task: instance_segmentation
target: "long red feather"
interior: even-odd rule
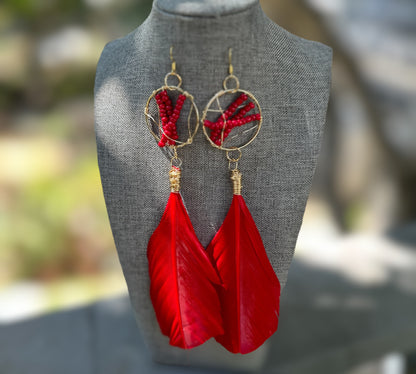
[[[225,330],[224,334],[217,336],[216,340],[228,350],[234,353],[248,353],[256,349],[277,330],[279,310],[280,283],[269,261],[259,232],[242,196],[234,194],[231,206],[223,223],[206,250],[214,259],[224,287],[218,287]]]
[[[148,244],[147,253],[149,264],[149,272],[151,284],[150,295],[162,333],[170,338],[170,344],[179,347],[187,349],[200,345],[210,338],[223,333],[219,299],[214,284],[221,284],[218,275],[205,250],[197,238],[179,192],[171,192],[166,207],[159,225],[151,236]]]

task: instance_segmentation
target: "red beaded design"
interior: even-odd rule
[[[186,95],[180,94],[177,100],[174,109],[171,100],[168,95],[167,90],[163,90],[155,96],[156,101],[159,108],[159,112],[161,120],[163,132],[159,141],[158,146],[163,148],[167,143],[170,145],[175,145],[178,138],[177,129],[176,124],[178,120],[184,103],[186,99]]]
[[[228,136],[232,129],[235,127],[244,125],[250,122],[259,121],[261,117],[260,113],[245,116],[248,112],[255,108],[255,104],[250,101],[235,114],[238,107],[248,100],[248,94],[242,93],[234,102],[230,104],[225,112],[218,118],[216,122],[212,122],[208,120],[204,120],[204,125],[211,130],[210,138],[216,145],[221,146],[223,142]]]

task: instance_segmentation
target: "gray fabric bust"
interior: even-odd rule
[[[240,81],[241,88],[253,93],[262,107],[264,121],[257,139],[244,149],[239,168],[243,175],[243,195],[260,232],[272,266],[284,287],[319,153],[330,87],[332,52],[327,46],[292,35],[266,17],[257,0],[209,1],[155,0],[150,14],[143,24],[126,36],[105,45],[97,67],[95,90],[95,118],[98,158],[105,199],[116,246],[139,327],[155,360],[166,363],[251,369],[261,366],[268,345],[248,355],[232,355],[212,339],[202,346],[186,351],[170,346],[167,338],[161,334],[149,296],[149,283],[146,250],[148,239],[159,223],[169,195],[169,161],[166,154],[157,146],[145,123],[143,109],[152,91],[162,86],[165,74],[170,71],[169,48],[173,46],[177,69],[183,80],[183,88],[192,94],[201,113],[210,97],[220,90],[228,68],[228,49],[232,46],[234,71]],[[179,150],[183,165],[181,194],[198,237],[203,245],[207,246],[222,223],[232,200],[232,187],[225,155],[207,142],[201,130],[197,134],[192,145]]]

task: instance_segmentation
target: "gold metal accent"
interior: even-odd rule
[[[238,79],[235,75],[231,74],[225,78],[223,82],[223,86],[224,90],[229,90],[233,92],[237,92],[239,90],[240,84]],[[228,81],[231,80],[231,79],[235,81],[236,86],[233,88],[228,88],[227,85]]]
[[[241,159],[242,155],[242,152],[240,148],[236,147],[235,147],[230,150],[228,150],[226,151],[226,155],[227,159],[231,162],[237,162]],[[238,151],[239,153],[238,157],[236,158],[232,157],[229,153],[234,151]]]
[[[232,48],[229,48],[229,75],[233,75],[233,71],[232,58]]]
[[[182,84],[182,79],[180,75],[173,71],[167,73],[164,79],[165,85],[166,86],[170,86],[168,83],[168,78],[171,76],[175,76],[178,80],[178,82],[176,86],[171,86],[173,87],[180,87]]]
[[[171,46],[170,49],[170,59],[172,64],[171,70],[174,74],[176,71],[176,62],[173,57],[173,46]]]
[[[234,68],[233,70],[232,59],[232,48],[229,48],[229,52],[228,56],[229,62],[228,70],[228,74],[224,80],[223,82],[223,86],[224,90],[234,90],[235,93],[238,89],[239,89],[240,85],[238,78],[233,74]],[[234,80],[235,82],[235,87],[233,88],[229,88],[228,89],[227,84],[230,80]]]
[[[238,163],[242,156],[242,152],[239,148],[235,147],[231,150],[227,150],[226,152],[226,156],[229,162],[228,161],[228,166],[229,170],[233,171],[238,169]],[[237,158],[232,158],[234,157],[230,156],[230,152],[234,152],[232,151],[238,151],[239,153],[239,154]]]
[[[233,185],[233,194],[236,195],[241,195],[242,184],[241,183],[242,174],[241,173],[238,169],[235,169],[231,171],[231,178]]]
[[[178,157],[177,148],[176,146],[171,146],[171,149],[173,149],[173,156],[171,158],[171,167],[175,167],[180,168],[182,164],[182,160]]]
[[[171,192],[179,192],[180,188],[181,171],[178,167],[172,166],[172,167],[169,173],[170,189]]]
[[[173,57],[173,46],[171,46],[170,49],[171,70],[172,71],[167,74],[166,75],[164,81],[166,86],[169,86],[168,81],[169,76],[175,76],[178,80],[177,87],[180,87],[182,84],[182,79],[180,75],[176,73],[176,62]]]

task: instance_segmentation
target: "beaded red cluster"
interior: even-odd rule
[[[177,129],[176,124],[179,117],[184,103],[186,99],[186,95],[180,94],[177,100],[174,109],[171,100],[168,95],[167,90],[163,90],[155,96],[155,99],[159,108],[159,111],[162,124],[163,133],[158,144],[159,147],[164,147],[167,143],[170,145],[175,145],[177,138],[178,140]]]
[[[233,128],[237,126],[241,126],[250,122],[257,121],[261,120],[261,115],[259,113],[251,115],[245,116],[249,111],[255,108],[255,104],[251,101],[242,108],[233,116],[238,107],[244,103],[249,97],[243,92],[234,102],[230,104],[225,112],[218,118],[216,122],[212,122],[208,120],[204,120],[204,125],[210,129],[211,129],[210,138],[216,145],[221,146],[222,143],[227,137]],[[221,134],[224,128],[223,137],[221,141]]]

